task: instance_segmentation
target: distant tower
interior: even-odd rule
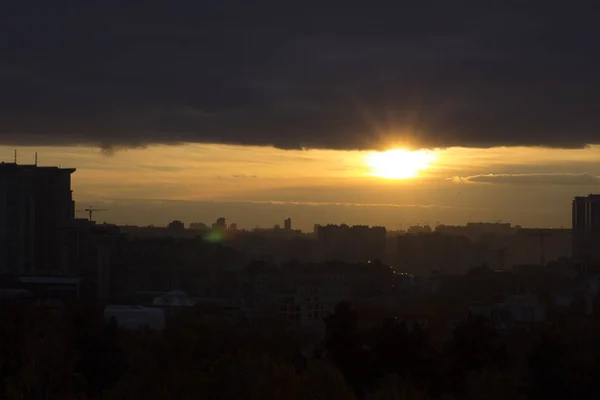
[[[292,228],[292,222],[291,218],[288,218],[284,220],[284,229],[287,230],[291,230]]]

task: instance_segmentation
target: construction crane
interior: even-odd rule
[[[77,212],[87,212],[89,217],[89,221],[92,221],[93,214],[94,212],[109,211],[106,209],[98,209],[92,207],[92,206],[88,206],[90,207],[82,210],[77,210]]]

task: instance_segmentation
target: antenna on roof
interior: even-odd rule
[[[34,165],[37,166],[38,162],[38,154],[39,153],[35,152]]]
[[[16,165],[17,161],[17,149],[15,149],[14,152],[14,162]]]

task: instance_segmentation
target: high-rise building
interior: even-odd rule
[[[600,195],[596,194],[591,194],[586,197],[575,197],[572,203],[572,223],[573,245],[573,256],[577,258],[588,259],[594,261],[600,261]]]
[[[588,198],[579,196],[575,197],[572,203],[572,227],[573,233],[584,233],[586,229],[586,215]]]
[[[76,170],[54,167],[39,167],[35,165],[19,165],[15,163],[0,163],[0,273],[22,274],[27,273],[60,274],[68,269],[68,245],[64,231],[74,219],[74,206],[71,187],[71,174]]]
[[[291,218],[288,218],[284,220],[284,229],[287,230],[291,230],[292,228],[292,222]]]

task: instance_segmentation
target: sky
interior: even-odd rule
[[[211,222],[221,216],[244,227],[271,226],[291,216],[296,227],[310,231],[314,223],[353,223],[385,225],[394,230],[414,224],[463,223],[470,221],[508,221],[526,226],[569,226],[571,197],[600,191],[600,67],[598,11],[593,2],[425,1],[309,1],[298,2],[252,1],[44,1],[4,2],[0,7],[0,141],[0,160],[12,161],[15,147],[22,163],[32,162],[37,151],[40,164],[78,168],[72,179],[77,204],[109,209],[101,217],[119,224],[164,225],[171,220]]]

